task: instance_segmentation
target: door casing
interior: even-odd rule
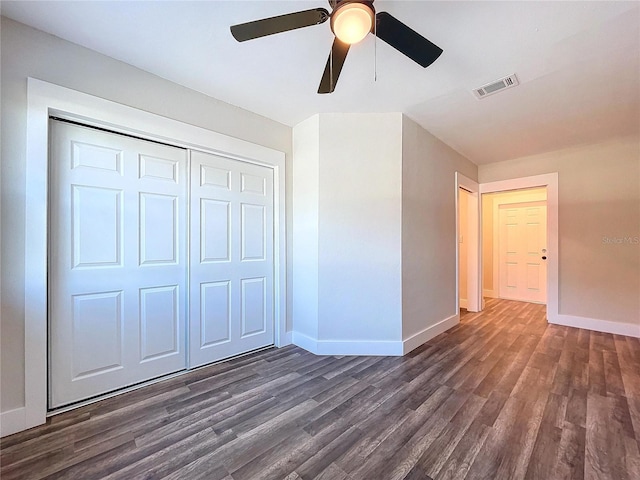
[[[548,252],[547,269],[547,319],[550,323],[567,324],[566,316],[559,313],[558,294],[559,245],[558,236],[558,200],[559,192],[557,172],[485,183],[479,183],[472,180],[457,171],[455,177],[456,219],[456,255],[455,259],[456,271],[456,306],[459,311],[459,290],[458,283],[459,279],[458,210],[458,193],[460,186],[472,194],[470,201],[477,191],[478,202],[477,207],[469,205],[469,231],[476,234],[469,236],[469,252],[478,253],[475,262],[469,254],[468,261],[469,265],[468,278],[473,277],[468,286],[468,292],[473,287],[478,296],[478,311],[482,310],[483,306],[482,295],[482,243],[481,239],[482,211],[482,194],[540,187],[547,187],[547,248]],[[471,298],[467,301],[471,304]]]
[[[510,191],[540,187],[546,187],[547,195],[547,299],[547,319],[549,323],[561,323],[558,302],[558,271],[559,267],[558,214],[558,198],[559,192],[557,172],[545,174],[478,184],[480,194]],[[478,279],[481,283],[482,275],[482,259],[480,256],[479,265],[479,275]],[[479,225],[481,229],[482,222],[480,217]],[[482,195],[479,202],[482,203]],[[482,204],[479,211],[482,212]]]
[[[480,274],[481,257],[479,232],[480,208],[480,201],[479,184],[456,171],[455,179],[456,243],[456,312],[459,312],[460,306],[459,278],[460,274],[459,265],[460,250],[459,241],[460,234],[459,227],[459,194],[461,188],[468,192],[467,229],[467,239],[463,240],[467,243],[467,310],[471,312],[480,312],[483,306],[482,301]]]

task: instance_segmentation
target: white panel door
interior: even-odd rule
[[[546,285],[547,271],[545,262],[547,235],[546,206],[544,202],[534,202],[526,204],[499,205],[499,292],[500,298],[540,303],[546,303]]]
[[[274,343],[274,328],[273,305],[274,300],[273,209],[273,169],[201,152],[191,152],[191,182],[190,299],[190,366],[194,367],[242,353]]]
[[[185,337],[187,251],[186,242],[186,217],[187,155],[185,150],[62,122],[52,120],[50,147],[50,217],[49,288],[50,374],[49,407],[58,407],[186,368]]]

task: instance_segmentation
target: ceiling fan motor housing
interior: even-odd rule
[[[353,7],[355,7],[360,14],[368,15],[371,26],[367,32],[367,33],[371,33],[375,30],[376,15],[376,11],[373,5],[373,1],[343,0],[331,0],[329,3],[332,7],[330,26],[331,24],[331,30],[339,39],[340,37],[339,31],[340,27],[338,23],[341,16],[345,14],[347,10],[351,10],[353,15]]]
[[[329,4],[333,12],[334,11],[335,11],[338,6],[349,3],[358,3],[368,5],[371,10],[375,12],[373,5],[374,1],[375,0],[329,0]]]

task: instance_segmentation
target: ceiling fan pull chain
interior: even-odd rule
[[[374,82],[377,82],[377,16],[374,20]]]

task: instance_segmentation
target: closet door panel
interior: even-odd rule
[[[273,242],[273,169],[202,152],[192,152],[191,163],[190,341],[190,367],[199,366],[269,345],[274,343],[273,287],[274,269]]]
[[[185,338],[187,254],[187,154],[186,150],[128,137],[87,127],[51,120],[50,125],[49,285],[50,377],[49,407],[54,408],[89,398],[186,368]]]

